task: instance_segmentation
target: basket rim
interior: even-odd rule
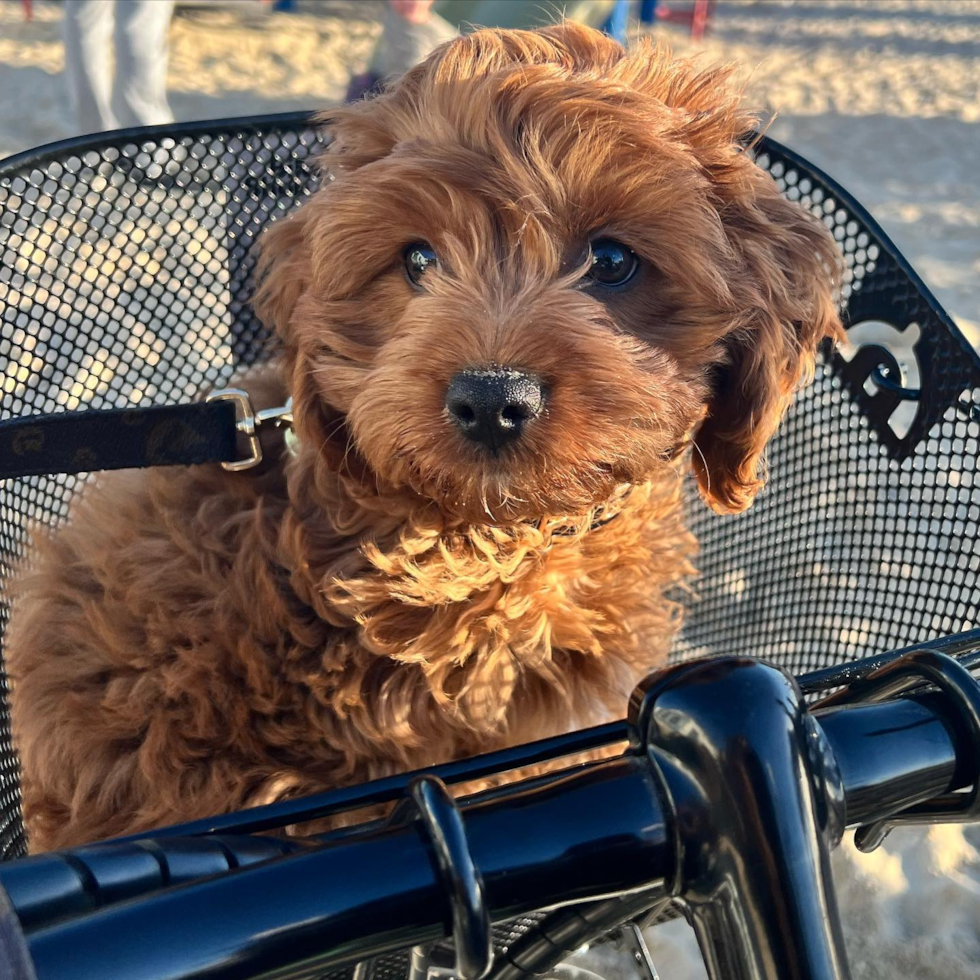
[[[125,128],[81,135],[51,142],[24,150],[0,160],[0,179],[11,176],[15,172],[68,152],[92,150],[109,145],[115,145],[125,140],[139,141],[148,137],[164,137],[177,138],[205,133],[240,132],[244,134],[287,124],[294,129],[298,123],[316,129],[318,112],[310,110],[293,110],[287,112],[207,119]]]

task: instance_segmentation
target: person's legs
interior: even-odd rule
[[[166,96],[169,27],[175,0],[117,0],[115,42],[117,63],[114,100],[121,122],[127,126],[160,124],[174,121]]]
[[[113,18],[112,0],[66,0],[63,10],[63,29],[65,49],[65,76],[80,135],[118,128],[118,124],[111,108],[111,65],[108,57]]]
[[[627,34],[629,7],[629,0],[615,0],[612,11],[603,27],[605,32],[625,46],[628,42]]]
[[[639,18],[642,24],[653,24],[657,14],[658,0],[641,0]]]

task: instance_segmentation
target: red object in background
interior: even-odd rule
[[[676,23],[690,24],[692,38],[699,41],[703,36],[708,24],[715,0],[694,0],[691,9],[682,10],[657,6],[656,15],[658,19]]]
[[[22,0],[22,5],[24,10],[25,20],[31,21],[33,12],[32,9],[32,0]]]

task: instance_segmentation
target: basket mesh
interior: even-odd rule
[[[975,483],[980,411],[980,362],[868,216],[833,183],[773,143],[759,156],[788,195],[820,214],[837,236],[849,266],[846,290],[854,347],[820,369],[816,383],[800,396],[770,450],[771,485],[747,515],[720,519],[694,504],[690,519],[702,543],[700,599],[691,609],[676,655],[716,652],[764,655],[795,671],[825,666],[978,624],[976,550],[980,489]],[[194,124],[71,141],[0,164],[0,418],[55,411],[185,401],[269,353],[270,341],[248,308],[251,245],[266,221],[282,216],[314,188],[310,159],[320,141],[302,115]],[[62,519],[78,479],[56,476],[0,481],[0,638],[8,616],[3,587],[11,565],[23,552],[26,525]],[[0,857],[23,853],[15,759],[10,743],[5,681],[0,675]],[[889,389],[904,373],[908,386],[922,389],[919,401],[901,401]],[[888,379],[870,379],[879,364],[888,369]]]
[[[821,216],[834,233],[844,254],[847,272],[844,290],[849,344],[820,367],[814,384],[799,394],[768,451],[770,483],[747,514],[721,518],[694,504],[689,521],[702,545],[698,602],[692,607],[676,657],[725,653],[765,657],[797,673],[867,656],[980,625],[977,538],[980,504],[977,458],[980,435],[980,363],[976,354],[870,217],[834,183],[782,148],[772,147],[758,156],[786,194]],[[920,398],[904,399],[890,388],[900,380]],[[872,376],[879,365],[887,370],[883,381]]]

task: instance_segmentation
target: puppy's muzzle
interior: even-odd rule
[[[467,438],[494,451],[519,439],[529,423],[541,413],[544,403],[544,391],[540,380],[522,371],[504,368],[481,370],[465,370],[455,376],[447,389],[445,403],[450,419]]]

